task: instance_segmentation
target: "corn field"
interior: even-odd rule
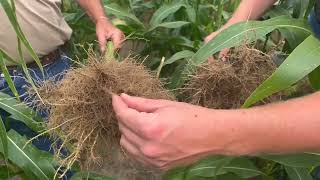
[[[314,0],[280,0],[259,20],[240,23],[235,24],[223,31],[207,43],[204,43],[204,38],[224,25],[238,6],[241,0],[116,0],[103,0],[105,11],[115,25],[126,34],[127,49],[119,51],[119,56],[136,55],[142,57],[144,65],[152,71],[159,73],[160,78],[164,79],[166,83],[166,88],[173,90],[181,88],[186,83],[196,67],[206,62],[208,58],[226,48],[231,48],[247,44],[261,46],[262,51],[274,50],[277,54],[275,61],[279,62],[276,71],[257,88],[246,100],[241,108],[248,108],[272,95],[295,87],[298,82],[305,81],[316,91],[320,88],[320,54],[319,50],[320,42],[313,33],[308,22],[308,17],[314,6]],[[264,155],[253,157],[232,157],[218,156],[208,157],[192,165],[167,171],[162,178],[166,180],[230,180],[258,179],[265,180],[317,180],[316,174],[320,163],[320,154],[307,152],[298,154],[282,155]],[[54,179],[56,171],[59,164],[50,153],[38,149],[27,141],[31,138],[22,136],[14,130],[6,131],[6,125],[0,120],[0,149],[2,160],[0,168],[0,179],[9,179],[16,177],[23,179]],[[23,70],[33,89],[38,90],[28,71],[27,66],[22,57],[22,47],[26,48],[38,66],[42,68],[41,62],[21,29],[15,15],[14,0],[0,0],[0,4],[5,11],[17,35],[21,59],[15,61],[0,49],[0,64],[1,70],[15,97],[0,92],[0,108],[9,114],[9,118],[22,122],[34,131],[40,133],[46,132],[46,127],[41,119],[33,109],[20,101],[18,93],[10,76],[5,60],[16,62]],[[73,30],[73,35],[68,44],[68,50],[75,63],[84,63],[87,56],[85,49],[92,48],[95,52],[99,51],[96,39],[94,25],[90,19],[75,1],[63,0],[62,9],[66,20]],[[71,169],[74,173],[71,180],[84,179],[116,179],[118,178],[91,172],[82,172],[78,166],[74,165]]]

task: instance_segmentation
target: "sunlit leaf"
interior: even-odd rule
[[[40,132],[44,130],[44,126],[43,121],[41,118],[37,116],[36,112],[26,105],[25,104],[18,101],[14,98],[4,93],[0,92],[0,108],[6,111],[11,114],[11,118],[18,120],[26,124],[28,127],[37,132]]]
[[[298,29],[306,32],[310,34],[312,33],[308,24],[305,20],[299,20],[287,17],[288,16],[282,16],[274,18],[264,21],[254,21],[244,22],[236,24],[225,30],[219,34],[213,39],[199,49],[192,58],[192,64],[198,65],[202,63],[208,59],[211,55],[216,53],[225,48],[228,48],[238,46],[244,43],[249,43],[258,39],[259,38],[264,36],[274,30],[278,28],[283,28]]]
[[[134,22],[138,25],[141,25],[139,26],[144,27],[144,25],[134,14],[130,13],[123,9],[119,6],[118,5],[113,3],[109,4],[105,3],[104,6],[105,9],[107,13],[113,14],[114,15],[121,19],[122,18],[127,18]]]
[[[7,0],[0,0],[0,2],[9,19],[11,24],[15,31],[18,37],[24,45],[28,51],[30,55],[35,61],[38,66],[43,73],[43,68],[42,66],[39,58],[35,52],[31,45],[26,38],[17,20],[15,14],[13,6],[12,8],[11,6]]]
[[[300,154],[284,155],[269,155],[259,156],[262,158],[274,161],[287,166],[294,167],[308,167],[319,166],[320,164],[320,153],[304,153]]]
[[[175,82],[176,84],[171,83],[171,86],[175,88],[180,87],[186,80],[187,74],[194,73],[195,67],[206,61],[209,57],[223,49],[238,46],[243,44],[252,42],[278,28],[282,28],[297,29],[304,31],[311,34],[312,33],[308,24],[305,20],[301,20],[290,18],[287,16],[282,16],[263,21],[252,21],[239,23],[232,26],[228,28],[219,34],[213,39],[203,46],[194,54],[189,63],[178,77],[176,78],[180,80]]]
[[[171,170],[167,172],[163,175],[163,180],[185,180],[185,175],[187,171],[188,168],[186,167],[178,167],[180,168],[176,168]]]
[[[204,160],[190,168],[189,173],[190,175],[204,177],[214,177],[218,175],[225,174],[229,172],[231,172],[243,178],[247,178],[263,174],[263,173],[256,168],[248,159],[244,158],[233,158],[230,162],[228,157],[212,157],[214,158],[209,158]],[[220,164],[226,162],[221,168]],[[219,172],[216,171],[219,170]]]
[[[308,169],[304,168],[297,168],[293,167],[285,166],[285,169],[287,173],[291,180],[313,180],[313,179],[309,172],[308,173]]]
[[[35,148],[32,144],[28,144],[23,150],[22,148],[27,143],[26,139],[13,130],[8,132],[8,159],[13,163],[19,167],[24,170],[25,174],[31,179],[52,180],[56,169],[53,168],[54,162],[52,155],[46,152],[41,151]],[[3,152],[2,146],[0,146],[0,151]]]
[[[290,87],[292,85],[300,80],[306,76],[320,65],[319,56],[320,58],[320,41],[314,37],[310,36],[293,51],[288,57],[273,74],[256,89],[246,101],[242,107],[248,107],[261,100],[275,93]]]
[[[149,32],[155,30],[157,28],[161,28],[159,27],[166,28],[170,28],[174,29],[175,28],[179,28],[190,23],[191,22],[181,21],[176,21],[172,22],[167,22],[159,24],[156,24],[158,25],[152,27],[148,30]]]
[[[6,162],[7,162],[8,156],[8,146],[7,135],[5,126],[1,117],[0,115],[0,138],[2,147],[0,148],[3,150],[3,154]]]
[[[14,176],[18,174],[14,172],[13,172],[8,165],[1,165],[0,168],[0,179],[7,180],[5,179],[10,179]]]
[[[318,67],[309,74],[309,80],[312,86],[315,90],[320,90],[320,67]]]
[[[185,5],[181,3],[176,3],[174,4],[166,4],[159,8],[153,15],[149,23],[151,27],[154,27],[161,23],[162,23],[162,21],[170,15],[171,15],[177,11],[182,7]]]
[[[191,58],[194,54],[194,52],[188,50],[184,50],[176,53],[175,54],[165,61],[164,65],[172,64],[173,63],[177,61],[178,60],[186,58]]]
[[[19,95],[14,84],[13,80],[12,80],[6,65],[5,62],[5,61],[2,51],[0,51],[0,64],[1,72],[3,73],[4,77],[4,78],[8,84],[9,87],[12,92],[17,99],[19,99]]]

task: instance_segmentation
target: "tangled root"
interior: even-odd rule
[[[50,112],[48,120],[48,128],[52,137],[56,140],[53,148],[55,152],[55,156],[59,161],[62,167],[69,169],[76,161],[81,163],[83,169],[88,170],[95,164],[103,163],[100,161],[107,158],[111,163],[113,152],[121,150],[119,146],[120,134],[116,118],[112,106],[112,94],[126,93],[130,95],[156,99],[165,99],[174,100],[173,95],[164,89],[160,80],[156,78],[142,65],[133,59],[128,58],[120,62],[115,60],[100,60],[91,53],[89,55],[88,64],[78,68],[72,69],[67,72],[63,80],[56,84],[51,81],[45,82],[39,89],[39,93],[43,100],[41,107],[45,106]],[[101,157],[102,151],[105,152],[106,157]],[[69,153],[63,153],[64,149],[68,149]]]
[[[186,98],[186,102],[210,108],[221,109],[235,109],[240,107],[249,96],[267,77],[269,77],[276,68],[276,64],[272,60],[269,55],[263,53],[256,49],[252,49],[245,46],[241,46],[231,50],[227,56],[225,61],[220,60],[216,60],[213,62],[209,62],[199,67],[196,72],[183,90],[182,95]],[[273,102],[281,100],[281,95],[277,94],[266,99],[263,103]]]

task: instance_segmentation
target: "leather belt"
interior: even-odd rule
[[[63,51],[59,48],[46,55],[40,58],[39,58],[43,67],[52,63],[61,56],[62,52]],[[37,63],[34,61],[27,64],[28,69],[29,68],[34,68],[38,67]],[[10,70],[17,70],[17,67],[19,66],[8,66],[7,69]]]

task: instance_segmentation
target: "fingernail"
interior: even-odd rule
[[[125,98],[132,97],[127,94],[123,93],[122,92],[120,96]]]

